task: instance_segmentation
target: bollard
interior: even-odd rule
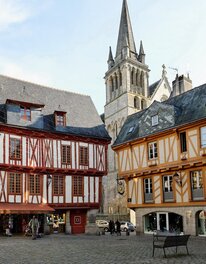
[[[105,235],[105,230],[102,230],[102,235]]]
[[[128,236],[130,235],[130,231],[128,229],[126,232],[127,237]]]

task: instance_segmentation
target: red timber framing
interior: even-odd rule
[[[39,130],[35,130],[0,124],[1,141],[3,146],[2,153],[0,160],[0,203],[27,203],[41,204],[44,197],[51,206],[56,209],[75,209],[73,208],[95,209],[99,208],[101,197],[101,186],[97,186],[97,181],[99,185],[102,183],[102,177],[107,174],[107,149],[110,142],[106,139],[89,138],[80,136],[68,135],[59,132],[53,133]],[[88,182],[87,193],[87,201],[84,193],[75,200],[72,192],[70,201],[66,200],[66,176],[72,177],[77,176],[82,177],[83,185],[83,191],[86,177]],[[21,184],[22,186],[21,193],[9,193],[9,186],[8,177],[9,173],[21,174]],[[10,138],[15,138],[20,140],[20,159],[11,158],[9,154],[10,146]],[[63,188],[63,195],[59,189],[54,190],[53,181],[49,187],[49,178],[51,175],[52,181],[57,177],[62,177],[65,185]],[[87,152],[88,162],[81,166],[79,164],[79,148],[87,146]],[[70,158],[68,152],[64,160],[68,163],[64,167],[62,161],[62,153],[61,146],[65,144],[70,152]],[[31,192],[31,175],[34,175],[34,186],[38,175],[40,183],[38,191],[35,186]],[[90,156],[93,151],[93,157]]]
[[[102,176],[107,174],[107,170],[106,155],[102,152],[107,151],[108,140],[102,139],[96,139],[92,138],[90,139],[79,136],[67,135],[42,131],[31,130],[23,128],[19,128],[6,125],[0,125],[0,131],[5,133],[3,140],[3,163],[0,163],[0,169],[7,170],[29,173],[52,174],[77,175],[97,175]],[[59,162],[61,153],[61,151],[56,151],[56,157],[58,161],[57,167],[54,167],[54,139],[56,142],[56,146],[58,145],[57,141],[71,141],[71,149],[74,148],[73,152],[73,156],[77,157],[77,150],[80,146],[79,142],[81,142],[89,144],[93,144],[93,148],[96,148],[95,155],[97,155],[93,158],[93,162],[96,161],[95,167],[89,169],[89,166],[82,166],[78,167],[77,160],[76,158],[73,163],[73,169],[71,166],[65,167],[61,166],[61,162]],[[22,158],[23,153],[21,153],[21,159],[9,159],[9,163],[7,162],[5,154],[6,142],[6,135],[10,137],[14,136],[19,136],[21,143],[21,151],[25,151],[26,152],[24,165],[23,163]],[[22,150],[22,139],[24,136],[26,139],[26,149]],[[99,158],[96,157],[99,155]],[[72,164],[72,157],[71,162]]]

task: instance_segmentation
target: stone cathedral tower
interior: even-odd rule
[[[112,139],[112,145],[116,138],[127,116],[147,107],[149,103],[148,98],[148,75],[149,69],[145,62],[145,55],[142,42],[141,40],[140,45],[139,52],[137,52],[135,43],[127,4],[127,0],[123,0],[122,10],[115,58],[113,56],[111,46],[109,50],[108,65],[108,70],[105,74],[106,92],[105,119],[105,125]],[[109,146],[108,161],[108,175],[104,183],[105,188],[104,199],[104,211],[114,213],[125,213],[121,211],[126,209],[126,202],[121,196],[121,204],[117,204],[120,202],[120,198],[117,193],[117,168],[115,155]]]
[[[171,89],[166,76],[165,66],[163,64],[163,69],[162,78],[149,87],[149,69],[145,62],[145,54],[142,41],[140,42],[138,52],[136,49],[129,12],[128,9],[127,0],[123,0],[119,31],[115,57],[113,57],[111,46],[109,49],[108,64],[108,69],[105,74],[106,94],[106,102],[105,106],[104,117],[106,128],[112,139],[111,145],[112,145],[128,115],[130,115],[147,107],[155,100],[161,100],[160,96],[165,99],[169,97]],[[120,195],[117,191],[117,167],[115,154],[109,145],[108,152],[108,176],[103,181],[104,190],[103,201],[104,213],[125,214],[127,211],[126,193]]]

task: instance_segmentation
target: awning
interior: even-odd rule
[[[56,210],[46,204],[33,204],[25,203],[27,204],[9,203],[0,203],[0,214],[35,214],[39,214],[53,212]]]

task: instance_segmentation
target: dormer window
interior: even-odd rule
[[[24,120],[31,121],[31,109],[27,107],[22,107],[21,105],[20,110],[20,118]]]
[[[158,115],[154,115],[153,117],[152,115],[152,126],[154,126],[158,125],[159,121],[158,120]]]
[[[65,127],[66,125],[66,112],[59,111],[55,111],[54,116],[55,114],[55,125],[58,126]]]

